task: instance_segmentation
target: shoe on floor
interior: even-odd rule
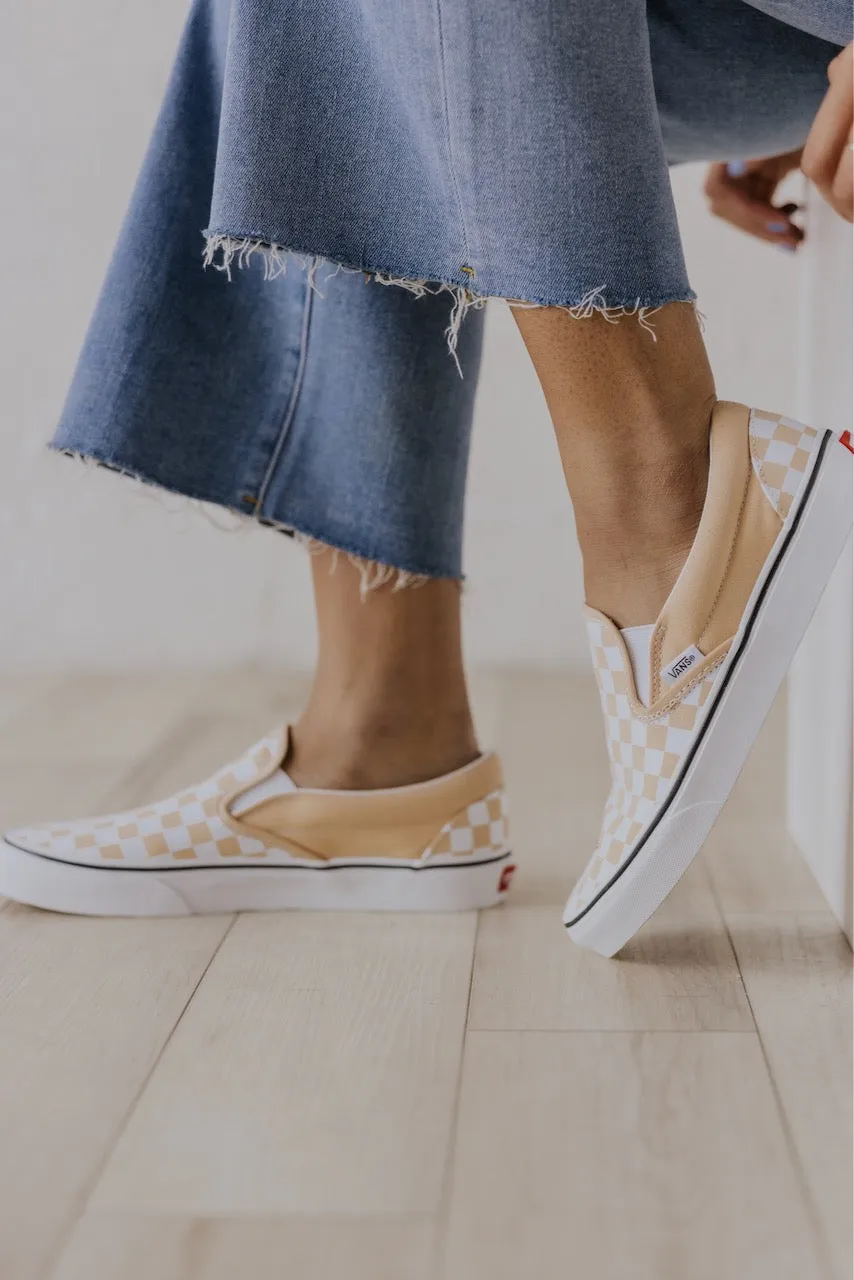
[[[840,438],[776,415],[721,401],[712,418],[709,486],[697,537],[679,578],[655,625],[621,632],[603,613],[585,610],[605,722],[612,780],[598,846],[567,902],[564,923],[573,940],[606,956],[615,954],[661,904],[699,851],[738,776],[846,542],[852,523],[852,446],[848,432]]]
[[[281,767],[289,746],[287,729],[256,744],[242,758],[207,781],[166,800],[130,812],[12,831],[0,844],[0,895],[45,909],[91,915],[159,916],[278,909],[447,911],[486,907],[503,899],[513,873],[507,841],[506,803],[499,757],[491,753],[454,772],[418,785],[371,791],[328,791],[297,788]]]

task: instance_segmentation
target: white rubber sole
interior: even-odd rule
[[[86,915],[142,917],[281,910],[446,912],[478,909],[495,905],[505,898],[513,873],[510,852],[478,862],[365,864],[313,867],[264,865],[152,870],[101,868],[63,862],[28,852],[0,840],[0,894],[21,903],[57,912]]]
[[[779,542],[757,582],[740,629],[684,770],[659,816],[616,877],[581,915],[563,917],[571,940],[608,958],[618,952],[664,901],[699,852],[742,769],[849,536],[852,525],[852,455],[829,432],[819,447],[799,505],[791,511]]]

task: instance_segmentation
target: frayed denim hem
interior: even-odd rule
[[[285,277],[290,263],[295,263],[306,272],[309,287],[320,293],[324,279],[318,280],[318,274],[324,266],[331,268],[326,281],[341,271],[364,275],[367,280],[384,285],[401,287],[416,296],[450,294],[452,301],[449,323],[445,333],[449,351],[462,375],[456,352],[461,325],[469,311],[483,308],[490,300],[503,301],[513,308],[552,308],[562,310],[575,319],[586,319],[598,315],[610,323],[616,323],[622,318],[634,316],[655,342],[657,338],[651,317],[664,306],[674,302],[688,303],[696,307],[696,296],[690,289],[683,294],[652,299],[637,298],[614,302],[608,300],[606,284],[601,284],[588,289],[579,300],[514,298],[480,294],[468,285],[453,281],[410,277],[368,264],[357,265],[328,259],[313,253],[286,247],[258,236],[249,236],[206,229],[203,263],[227,274],[232,279],[232,268],[245,269],[257,254],[262,258],[265,281]],[[463,266],[460,272],[474,276],[474,269]]]
[[[449,574],[410,565],[393,565],[364,553],[364,549],[327,539],[318,531],[262,516],[252,516],[234,506],[177,490],[154,477],[114,459],[99,455],[93,451],[74,449],[51,443],[47,447],[54,453],[78,460],[85,465],[103,469],[136,481],[147,488],[163,495],[174,494],[222,532],[234,533],[255,525],[271,528],[292,538],[312,556],[330,553],[330,573],[334,572],[342,554],[360,573],[360,593],[363,600],[379,588],[390,585],[392,592],[421,587],[434,580],[455,581],[462,587],[462,579]],[[233,523],[225,524],[216,519],[210,508],[226,512],[235,518]]]

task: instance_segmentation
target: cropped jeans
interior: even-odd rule
[[[402,572],[402,576],[460,578],[465,486],[486,299],[565,307],[579,318],[601,311],[626,323],[669,301],[691,301],[667,167],[690,159],[728,160],[779,153],[802,145],[826,87],[826,65],[852,35],[848,0],[559,0],[530,4],[490,0],[194,0],[160,114],[52,446],[60,450]]]

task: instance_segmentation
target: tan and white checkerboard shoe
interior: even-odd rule
[[[236,762],[205,782],[158,803],[126,813],[12,831],[0,845],[0,895],[46,909],[79,914],[145,916],[285,909],[446,911],[482,908],[503,900],[513,875],[501,764],[492,752],[455,772],[421,784],[376,791],[328,791],[297,788],[280,766],[287,755],[288,730],[263,739]]]
[[[655,625],[622,633],[603,613],[585,610],[605,721],[612,778],[598,846],[570,897],[563,920],[572,939],[605,955],[614,955],[660,905],[699,851],[738,776],[849,535],[852,522],[852,444],[848,432],[840,438],[776,415],[721,401],[713,414],[709,482],[705,506],[695,542],[680,576]]]

